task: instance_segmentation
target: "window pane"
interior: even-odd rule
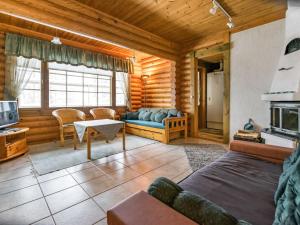
[[[87,92],[95,92],[96,94],[97,90],[97,77],[96,75],[92,75],[92,77],[87,74],[85,74],[84,81],[84,91]]]
[[[99,69],[88,68],[83,66],[76,66],[54,63],[49,63],[49,87],[50,91],[49,98],[51,98],[49,101],[49,107],[72,107],[95,106],[111,106],[112,84],[112,78],[113,72]],[[58,103],[54,102],[58,100]]]
[[[23,89],[20,96],[18,97],[19,101],[19,107],[22,108],[40,108],[41,106],[41,63],[39,60],[35,59],[31,59],[29,60],[22,57],[18,57],[17,59],[17,63],[16,67],[17,73],[24,79],[19,79],[24,83],[20,85],[24,88]],[[26,66],[27,68],[24,67]]]
[[[49,96],[49,107],[66,107],[66,92],[62,91],[50,91]]]
[[[49,75],[49,89],[52,90],[58,90],[65,91],[66,89],[66,74],[62,75],[57,75],[56,73],[52,73],[52,72],[56,72],[52,70],[53,71],[48,71],[50,72]]]
[[[97,93],[84,93],[84,106],[97,106]]]
[[[83,92],[83,74],[78,73],[76,74],[77,73],[72,73],[68,72],[67,77],[67,90],[70,91]]]
[[[67,107],[79,107],[83,106],[83,93],[81,92],[68,92],[67,97]]]
[[[111,106],[111,97],[110,93],[99,93],[98,96],[98,106]]]
[[[19,107],[22,108],[37,108],[41,107],[41,91],[39,90],[24,90],[20,96],[19,97]]]

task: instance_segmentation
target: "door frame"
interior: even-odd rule
[[[224,85],[223,108],[223,143],[229,143],[230,109],[230,42],[224,43],[215,45],[210,47],[204,48],[194,51],[190,54],[191,60],[191,118],[192,116],[191,125],[191,133],[193,137],[197,137],[198,131],[198,120],[199,122],[198,105],[199,94],[198,92],[199,88],[198,71],[198,61],[204,58],[216,55],[223,54],[224,78]]]

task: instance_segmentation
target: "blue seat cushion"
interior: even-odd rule
[[[135,120],[125,120],[125,122],[137,125],[151,127],[155,128],[164,129],[164,125],[161,123],[151,121]]]

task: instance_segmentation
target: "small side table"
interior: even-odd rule
[[[26,133],[29,129],[30,128],[12,128],[1,132],[0,135],[0,162],[8,160],[16,157],[26,153],[28,150],[27,142]]]

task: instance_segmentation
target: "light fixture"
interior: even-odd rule
[[[227,25],[231,30],[235,25],[233,21],[231,16],[230,15],[222,6],[217,0],[212,0],[213,6],[214,7],[210,8],[209,12],[210,14],[215,15],[216,14],[218,9],[220,9],[223,14],[227,17],[229,21],[228,20]]]
[[[61,45],[62,43],[59,37],[53,37],[53,40],[52,38],[51,43],[55,44],[56,45]]]
[[[147,74],[143,74],[142,76],[141,74],[141,78],[144,80],[148,79],[148,78],[151,76]]]
[[[230,29],[234,28],[235,24],[233,22],[231,17],[230,16],[228,23],[227,21],[227,25],[229,28]]]
[[[210,14],[215,15],[217,11],[218,7],[215,3],[215,1],[213,1],[213,7],[209,10]]]
[[[57,29],[56,32],[56,36],[52,38],[54,39],[51,40],[51,44],[52,43],[56,45],[61,45],[62,43],[60,39],[57,34]]]

